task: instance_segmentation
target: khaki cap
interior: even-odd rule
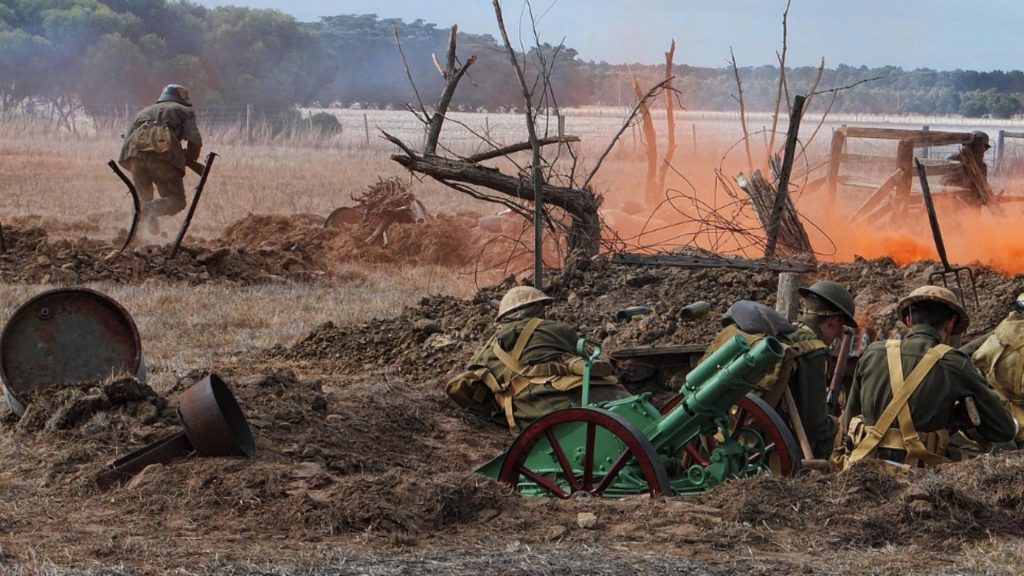
[[[901,320],[907,316],[908,308],[915,303],[925,301],[940,303],[950,308],[957,315],[957,322],[953,330],[954,334],[961,333],[968,327],[970,320],[968,313],[960,303],[953,292],[947,288],[938,286],[926,285],[914,290],[897,304],[897,312]]]
[[[553,301],[553,299],[540,290],[532,287],[524,286],[518,286],[509,290],[503,297],[499,306],[497,319],[501,319],[505,316],[510,313],[528,306],[535,303],[548,303]]]

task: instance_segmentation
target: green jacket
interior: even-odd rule
[[[818,334],[809,325],[798,321],[796,330],[778,337],[783,344],[794,345],[803,342],[820,341],[821,347],[796,357],[788,383],[808,440],[815,458],[827,458],[832,451],[836,429],[836,423],[828,414],[826,399],[828,384],[828,350]]]
[[[534,331],[526,345],[520,358],[523,363],[530,365],[556,360],[567,354],[576,355],[576,345],[579,337],[575,329],[565,323],[549,320],[543,320]],[[503,350],[511,352],[519,336],[529,319],[525,319],[517,321],[502,323],[495,335],[479,350],[472,360],[473,365],[486,366],[496,377],[503,376],[506,370],[505,366],[492,350],[492,342],[497,338]]]
[[[186,166],[186,160],[196,161],[200,155],[202,140],[196,121],[195,114],[192,108],[176,102],[168,101],[154,104],[142,109],[136,116],[126,132],[118,160],[120,164],[131,171],[131,160],[136,159],[159,160],[170,163],[184,173]],[[141,125],[148,124],[165,124],[170,130],[173,142],[167,152],[158,153],[149,151],[139,152],[134,149],[132,136]],[[182,149],[180,145],[181,140],[188,142],[187,151]]]
[[[967,396],[973,395],[981,421],[977,429],[981,436],[992,442],[1004,442],[1014,438],[1015,423],[997,395],[990,389],[984,377],[963,352],[954,349],[945,355],[929,373],[919,387],[910,397],[908,403],[915,428],[920,432],[933,432],[950,428],[954,403]],[[853,379],[849,400],[842,418],[843,429],[847,430],[851,418],[861,414],[866,425],[873,425],[892,399],[885,342],[878,341],[870,344],[860,358]],[[928,350],[940,343],[940,334],[928,325],[918,325],[913,327],[901,345],[901,357],[905,376],[909,374]],[[893,427],[899,427],[894,420]]]

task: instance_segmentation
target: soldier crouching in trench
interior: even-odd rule
[[[581,403],[583,362],[576,350],[579,335],[575,329],[565,323],[544,319],[545,306],[554,300],[539,289],[521,286],[510,289],[501,300],[497,318],[500,325],[496,333],[475,355],[467,369],[447,382],[446,391],[460,405],[507,424],[513,432],[551,412]],[[590,402],[601,402],[629,396],[629,392],[619,384],[608,361],[597,358],[592,364],[590,383]]]
[[[976,430],[980,440],[1002,444],[1013,439],[1017,431],[1015,421],[966,354],[947,345],[954,336],[963,333],[969,323],[969,315],[950,290],[936,286],[923,286],[913,291],[896,305],[898,316],[911,330],[904,340],[877,341],[869,345],[858,362],[842,422],[845,438],[834,460],[841,468],[863,458],[877,458],[902,471],[911,467],[943,464],[960,452],[950,441],[950,431],[969,426]],[[959,422],[957,405],[974,406],[969,424]]]
[[[202,145],[202,140],[187,89],[182,85],[170,84],[165,87],[155,104],[146,107],[136,115],[125,136],[118,160],[119,164],[131,173],[134,186],[140,197],[142,218],[151,234],[159,233],[158,217],[176,214],[185,208],[186,204],[183,181],[186,167],[196,168]],[[154,200],[154,186],[161,199]],[[187,148],[181,148],[181,141],[187,142]]]

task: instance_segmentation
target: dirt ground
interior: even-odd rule
[[[768,476],[731,482],[703,496],[561,501],[523,498],[472,472],[510,444],[509,433],[459,408],[444,395],[442,385],[495,329],[490,301],[514,283],[509,278],[466,299],[432,295],[393,316],[356,325],[321,324],[297,342],[286,342],[213,369],[230,384],[256,436],[255,458],[188,458],[147,469],[125,485],[101,492],[93,478],[112,460],[178,430],[174,398],[204,375],[194,371],[160,392],[127,377],[38,392],[22,419],[7,413],[0,424],[0,543],[0,564],[7,573],[202,574],[660,574],[683,571],[696,574],[1017,574],[1024,571],[1024,453],[1000,454],[898,477],[865,464],[835,477],[811,471],[793,480]],[[327,230],[316,216],[250,216],[231,225],[219,238],[194,241],[172,261],[161,246],[145,245],[109,259],[111,244],[87,239],[51,241],[40,227],[4,225],[9,251],[0,257],[0,281],[74,283],[94,280],[253,283],[332,281],[332,266],[341,259],[423,259],[455,269],[465,266],[490,239],[464,216],[396,229],[390,251],[358,245],[368,230]],[[551,286],[558,298],[549,316],[570,322],[611,350],[643,345],[705,344],[718,328],[717,319],[734,300],[745,298],[773,303],[777,275],[767,272],[635,268],[598,260],[569,284]],[[899,266],[885,259],[822,266],[805,279],[831,278],[850,285],[856,294],[861,324],[886,337],[898,328],[893,310],[897,297],[928,280],[931,261]],[[1024,281],[980,268],[972,333],[991,328],[1001,318]],[[616,310],[635,303],[651,306],[655,312],[633,322],[615,321]],[[683,321],[680,309],[696,299],[711,303],[711,312],[699,321]],[[581,521],[584,513],[596,515],[596,525]]]

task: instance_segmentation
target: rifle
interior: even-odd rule
[[[845,374],[848,361],[852,346],[854,334],[851,330],[844,329],[835,367],[826,397],[826,403],[829,414],[835,415],[838,396]]]
[[[198,175],[202,176],[205,170],[205,166],[197,161],[195,160],[186,160],[186,166]]]

